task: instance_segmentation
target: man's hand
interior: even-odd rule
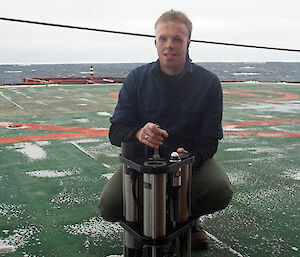
[[[164,138],[166,138],[168,137],[168,133],[164,130],[160,129],[158,126],[153,123],[148,122],[143,128],[142,128],[137,131],[136,136],[136,137],[140,142],[145,144],[150,147],[154,148],[158,148],[162,145],[163,145]]]
[[[179,153],[188,153],[188,151],[187,151],[183,148],[178,148],[177,151]]]

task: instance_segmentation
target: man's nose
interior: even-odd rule
[[[168,48],[172,48],[173,46],[173,40],[172,39],[168,39],[167,42],[167,46]]]

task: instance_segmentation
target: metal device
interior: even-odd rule
[[[187,153],[173,153],[169,156],[161,156],[158,151],[154,151],[153,155],[149,157],[148,150],[146,146],[140,143],[122,143],[122,152],[120,159],[123,166],[123,218],[120,222],[124,229],[124,257],[139,257],[143,256],[152,257],[177,256],[191,256],[191,225],[193,221],[191,214],[191,187],[192,165],[194,161],[194,156]]]

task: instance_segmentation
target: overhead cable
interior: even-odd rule
[[[44,22],[26,20],[3,17],[0,17],[0,20],[25,23],[41,25],[65,28],[83,30],[101,32],[107,33],[111,33],[125,35],[136,36],[145,37],[149,37],[154,38],[155,36],[154,35],[139,33],[110,30],[93,28],[77,26],[60,24]],[[229,46],[231,46],[253,48],[272,50],[287,51],[296,52],[300,52],[300,49],[281,48],[277,47],[260,46],[256,45],[241,44],[233,43],[217,42],[213,41],[199,40],[191,39],[192,42],[209,44],[213,44]]]

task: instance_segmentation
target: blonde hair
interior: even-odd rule
[[[189,40],[191,37],[192,27],[192,23],[188,17],[182,12],[180,11],[176,11],[172,9],[169,11],[167,11],[162,14],[157,20],[155,24],[155,30],[159,23],[163,23],[169,21],[180,22],[186,25],[186,26],[188,30],[188,36]]]

